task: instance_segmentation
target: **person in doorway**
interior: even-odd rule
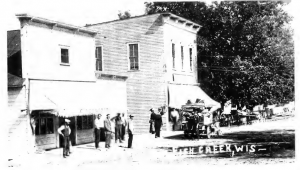
[[[105,143],[105,148],[110,148],[112,135],[112,130],[111,125],[110,114],[107,114],[107,119],[104,120],[104,123],[105,135],[106,133],[105,138],[106,138]]]
[[[124,142],[125,138],[126,128],[127,124],[127,120],[124,113],[122,113],[122,118],[121,116],[122,122],[122,131],[121,138]]]
[[[162,123],[162,116],[163,112],[158,113],[155,117],[155,121],[154,123],[155,129],[155,138],[160,138],[160,134]]]
[[[100,114],[98,114],[98,115],[94,122],[95,126],[95,131],[94,129],[95,133],[95,148],[98,149],[99,147],[100,138],[103,130],[104,130],[104,124],[102,118],[101,120],[102,115]]]
[[[154,132],[155,127],[154,129],[155,119],[156,115],[152,107],[149,111],[151,112],[149,123],[150,123],[150,127],[149,132],[153,134],[154,134],[155,130]]]
[[[70,153],[70,138],[71,130],[69,126],[70,120],[66,119],[65,118],[65,122],[64,125],[60,126],[59,130],[58,128],[58,133],[63,136],[64,143],[63,152],[63,156],[65,159],[67,155],[68,157]]]
[[[135,116],[131,115],[128,117],[130,118],[128,122],[128,127],[127,125],[128,129],[128,137],[129,135],[128,142],[128,148],[132,148],[132,144],[134,131],[133,117]]]

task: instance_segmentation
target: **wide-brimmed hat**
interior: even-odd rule
[[[67,123],[70,123],[70,120],[69,119],[65,119],[66,124]]]
[[[151,108],[150,109],[149,111],[153,111],[155,109]]]
[[[109,114],[105,115],[107,116],[111,115]]]
[[[135,117],[133,115],[129,115],[129,117]]]

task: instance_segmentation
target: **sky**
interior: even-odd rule
[[[118,15],[119,11],[123,12],[128,10],[132,16],[143,15],[145,12],[145,6],[143,0],[1,0],[0,4],[4,2],[4,5],[0,6],[0,11],[5,13],[5,19],[7,23],[6,27],[8,31],[9,30],[19,29],[19,22],[15,16],[15,14],[22,13],[27,13],[34,16],[46,18],[51,20],[58,21],[78,26],[83,26],[87,24],[92,24],[104,22],[118,19]],[[292,1],[285,9],[292,15],[296,15],[297,10],[295,7],[296,0],[292,0]],[[211,0],[204,0],[209,3]]]

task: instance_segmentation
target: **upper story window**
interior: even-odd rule
[[[172,59],[173,67],[175,70],[175,45],[176,44],[172,43]]]
[[[96,61],[96,71],[103,71],[102,64],[102,47],[100,46],[95,48],[97,49],[96,50],[95,54],[96,56],[95,55]]]
[[[69,64],[69,49],[65,48],[61,48],[61,63],[64,64]]]
[[[184,69],[184,50],[182,49],[184,49],[182,45],[181,47],[181,57],[182,69]]]
[[[192,72],[192,61],[193,63],[192,58],[192,48],[189,48],[190,60],[190,69]]]
[[[138,44],[129,44],[129,69],[132,70],[139,70],[139,59]]]

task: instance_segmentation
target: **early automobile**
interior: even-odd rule
[[[221,132],[219,128],[219,123],[218,119],[214,119],[214,115],[212,114],[217,110],[212,107],[208,106],[205,106],[203,101],[203,103],[198,103],[183,105],[182,108],[183,116],[185,120],[183,123],[184,123],[183,127],[184,131],[184,136],[187,137],[195,137],[199,139],[201,136],[205,136],[210,139],[212,135],[221,135]]]

